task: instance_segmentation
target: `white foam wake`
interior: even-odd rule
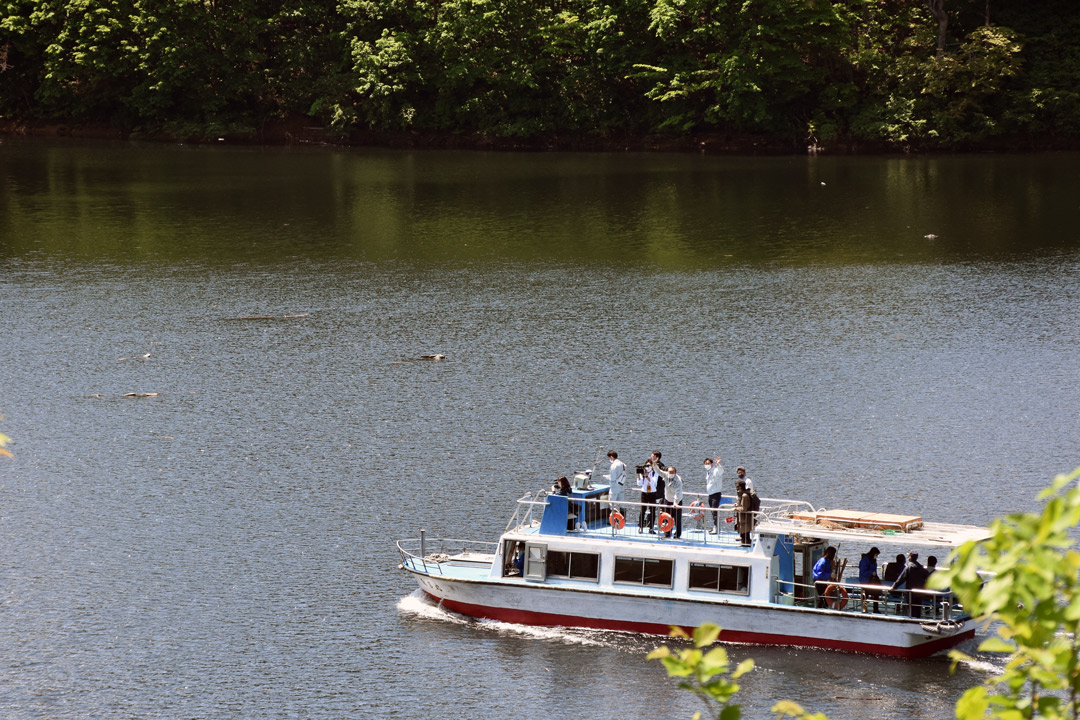
[[[412,593],[400,599],[397,604],[397,608],[402,614],[425,619],[473,626],[500,634],[513,635],[540,640],[588,646],[608,646],[613,644],[604,640],[602,636],[610,634],[602,631],[574,628],[530,626],[493,620],[476,620],[451,611],[435,603],[418,588]]]

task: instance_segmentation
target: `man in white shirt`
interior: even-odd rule
[[[708,495],[708,507],[714,511],[710,513],[711,526],[709,534],[717,534],[719,529],[719,513],[715,509],[719,507],[722,501],[721,482],[724,470],[721,464],[721,457],[717,456],[715,460],[711,458],[705,458],[704,463],[706,486],[706,491]]]
[[[682,519],[683,482],[675,467],[669,467],[665,469],[657,469],[658,474],[665,479],[664,499],[667,506],[667,511],[674,517],[674,536],[677,540],[681,535]],[[670,530],[666,535],[671,538]]]
[[[624,515],[622,505],[625,498],[625,491],[626,471],[625,464],[619,459],[616,451],[612,450],[607,453],[610,463],[609,477],[610,483],[609,497],[612,509],[619,512]]]

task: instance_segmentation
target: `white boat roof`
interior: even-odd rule
[[[778,514],[765,517],[755,528],[756,532],[763,534],[794,535],[810,538],[818,538],[836,541],[864,542],[870,544],[890,544],[920,547],[957,547],[967,542],[987,540],[991,534],[988,528],[979,526],[929,522],[923,522],[921,528],[907,531],[891,530],[880,530],[852,527],[838,527],[832,524],[823,525],[808,521],[794,519],[788,514]]]

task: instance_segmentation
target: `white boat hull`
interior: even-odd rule
[[[804,608],[725,600],[710,601],[622,592],[541,585],[522,580],[477,581],[413,572],[422,590],[444,607],[467,616],[529,625],[579,627],[667,635],[672,625],[691,629],[710,622],[722,627],[720,641],[767,645],[804,646],[911,658],[931,655],[975,636],[975,620],[968,620],[944,632],[923,628],[920,622],[907,617],[815,610]]]

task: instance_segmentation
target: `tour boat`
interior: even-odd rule
[[[705,508],[702,496],[686,493],[681,538],[667,537],[663,531],[672,520],[660,507],[622,500],[613,512],[607,485],[590,483],[590,472],[578,473],[570,496],[541,491],[518,498],[511,520],[497,543],[421,537],[397,542],[402,569],[413,575],[423,592],[447,609],[470,617],[530,625],[580,627],[667,635],[673,625],[689,630],[708,622],[722,627],[720,641],[768,645],[802,646],[912,658],[924,657],[974,637],[976,622],[948,591],[891,589],[890,585],[859,584],[857,574],[859,555],[873,546],[881,548],[880,560],[890,559],[900,552],[917,551],[923,561],[936,552],[944,561],[952,547],[989,537],[986,527],[924,522],[920,517],[846,510],[820,510],[801,500],[762,499],[747,546],[736,532],[730,496],[718,509]],[[831,544],[837,547],[835,579],[824,589],[812,581],[812,567]],[[842,573],[850,543],[854,578]],[[922,612],[912,612],[913,601]]]

